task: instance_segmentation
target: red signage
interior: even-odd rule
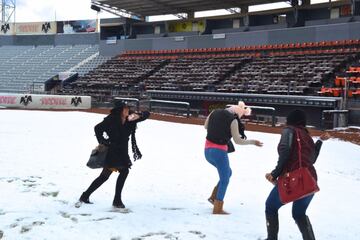
[[[0,104],[16,104],[16,96],[0,96]]]
[[[56,105],[54,106],[66,105],[66,99],[64,98],[49,97],[45,97],[40,99],[42,105]]]

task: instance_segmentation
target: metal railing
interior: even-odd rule
[[[272,125],[272,127],[275,127],[275,113],[276,109],[274,107],[258,106],[247,106],[249,105],[245,106],[248,107],[252,110],[258,109],[259,110],[271,111],[271,115],[272,121],[271,119]],[[227,107],[231,106],[231,104],[228,104]]]
[[[271,116],[272,120],[271,121],[272,127],[275,127],[275,113],[276,109],[273,107],[257,106],[247,106],[253,110],[254,109],[264,110],[267,111],[271,111]]]
[[[190,103],[186,102],[174,101],[156,100],[151,99],[153,100],[149,100],[149,111],[152,111],[154,104],[159,103],[165,105],[176,105],[183,106],[184,109],[186,109],[187,118],[191,117],[190,116]],[[171,109],[176,109],[172,107],[171,107]],[[160,108],[164,108],[163,106]]]
[[[339,125],[346,126],[347,126],[349,110],[324,110],[322,111],[321,124],[321,129],[325,130],[326,127],[325,124],[326,119],[325,116],[327,114],[335,116],[339,116],[338,118],[332,119],[332,128],[339,127]],[[344,118],[339,117],[341,116],[344,116]]]

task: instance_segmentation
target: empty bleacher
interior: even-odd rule
[[[0,47],[0,92],[29,92],[34,82],[43,83],[58,73],[67,71],[98,52],[98,45],[66,45],[50,46],[46,45],[44,46],[4,46]]]
[[[264,45],[226,48],[155,50],[128,51],[117,57],[107,62],[85,75],[62,91],[62,93],[77,93],[86,94],[98,97],[104,96],[110,96],[121,93],[136,94],[144,90],[201,91],[274,94],[309,95],[322,95],[321,90],[323,86],[330,87],[334,84],[335,77],[360,58],[360,40],[345,40],[343,41],[317,42],[313,43]]]
[[[353,62],[349,67],[342,72],[339,73],[335,78],[333,84],[328,85],[327,87],[323,86],[318,93],[323,96],[345,96],[350,99],[351,98],[356,98],[354,99],[360,98],[360,60],[356,60],[358,61]]]
[[[310,89],[320,87],[325,79],[330,76],[336,68],[348,60],[349,56],[343,53],[335,54],[311,55],[295,55],[273,56],[265,56],[260,58],[256,58],[250,63],[244,66],[243,68],[231,75],[229,79],[225,80],[225,85],[222,90],[226,92],[238,92],[278,94],[290,94],[292,95],[309,94],[315,93]]]
[[[151,74],[156,69],[162,66],[168,60],[160,59],[141,59],[125,60],[111,59],[101,65],[96,69],[86,74],[78,80],[68,86],[66,86],[58,93],[65,94],[76,94],[80,93],[92,96],[95,98],[102,98],[107,96],[111,96],[120,92],[139,92],[139,82]]]
[[[97,53],[96,52],[96,56],[95,56],[90,59],[89,59],[84,63],[77,66],[73,69],[73,71],[78,73],[81,77],[88,73],[88,72],[92,71],[97,67],[102,64],[111,59],[111,57],[103,56],[102,56]]]
[[[191,58],[180,58],[178,59],[171,59],[168,64],[152,75],[147,78],[144,82],[147,90],[153,90],[157,89],[160,90],[195,91],[216,90],[213,88],[225,78],[227,73],[233,69],[245,59],[241,58],[199,58],[195,59]]]

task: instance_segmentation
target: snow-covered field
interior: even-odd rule
[[[277,160],[276,148],[280,135],[252,132],[247,132],[248,139],[255,138],[264,142],[264,147],[260,148],[253,146],[237,146],[235,153],[230,154],[231,165],[233,173],[225,199],[225,209],[232,214],[228,216],[211,215],[212,208],[206,200],[217,181],[217,171],[206,161],[203,154],[205,131],[202,126],[179,124],[148,120],[138,125],[137,138],[139,147],[143,154],[143,159],[135,162],[131,170],[123,192],[123,202],[133,211],[127,214],[112,211],[112,202],[117,174],[113,174],[107,182],[90,197],[94,205],[84,205],[79,208],[73,207],[79,196],[98,175],[100,171],[87,168],[85,164],[92,148],[97,145],[93,130],[94,125],[103,119],[104,115],[78,112],[55,112],[0,110],[0,238],[12,240],[27,239],[105,239],[122,240],[183,239],[187,240],[198,239],[252,240],[266,237],[264,214],[264,205],[266,198],[272,187],[264,178],[265,173],[273,169]],[[316,195],[308,210],[317,239],[326,240],[334,239],[345,240],[353,240],[360,239],[360,209],[359,205],[360,193],[360,146],[332,139],[324,143],[316,167],[318,172],[321,191]],[[280,211],[280,227],[279,240],[301,239],[300,233],[291,217],[291,205],[286,205]]]

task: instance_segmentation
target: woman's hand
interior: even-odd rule
[[[272,173],[266,173],[265,178],[270,182],[275,185],[276,183],[276,181],[271,174]]]
[[[262,147],[263,145],[263,143],[257,140],[255,140],[255,145],[259,147]]]
[[[128,121],[134,121],[139,119],[140,117],[140,115],[136,113],[133,113],[128,116]]]
[[[320,140],[325,141],[329,139],[331,137],[329,133],[327,132],[324,133],[320,135]]]

